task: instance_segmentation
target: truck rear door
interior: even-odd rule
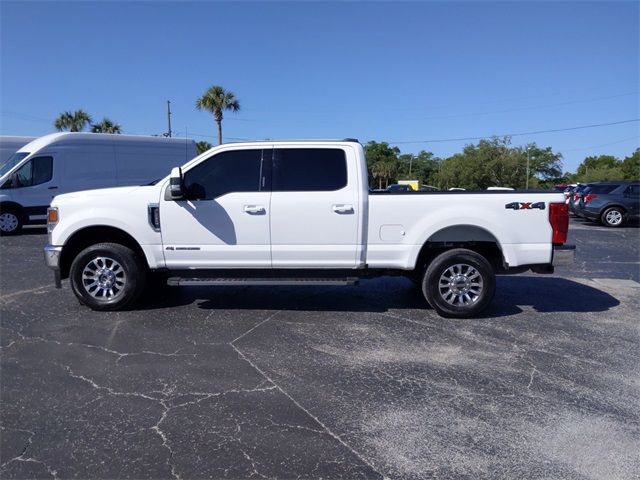
[[[273,268],[355,268],[358,244],[359,198],[356,158],[352,149],[328,145],[311,147],[289,146],[276,146],[273,152],[271,209],[271,255]]]

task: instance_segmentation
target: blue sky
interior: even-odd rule
[[[227,114],[223,124],[224,140],[276,138],[355,138],[365,141],[409,142],[546,130],[635,119],[639,117],[639,2],[338,2],[231,2],[1,2],[0,7],[1,62],[0,135],[38,135],[53,132],[52,121],[61,111],[82,108],[98,119],[106,116],[121,124],[125,133],[157,135],[166,131],[166,99],[172,102],[174,133],[216,143],[213,117],[194,108],[196,98],[215,83],[235,92],[243,109],[237,114]],[[623,158],[640,145],[639,126],[638,122],[587,129],[513,137],[516,146],[532,141],[563,153],[565,170],[573,171],[586,155],[610,153]],[[461,150],[467,141],[398,144],[404,154],[426,149],[444,157]]]

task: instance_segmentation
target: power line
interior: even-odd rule
[[[569,149],[564,149],[560,151],[564,152],[562,153],[567,152],[585,150],[607,146],[618,144],[630,141],[631,140],[639,140],[640,138],[636,135],[637,136],[630,137],[623,139],[615,141],[597,145],[591,145],[593,146],[575,148]]]
[[[477,112],[458,114],[423,117],[417,117],[417,119],[424,120],[446,119],[453,118],[459,118],[497,114],[513,112],[518,111],[540,109],[584,103],[587,103],[628,96],[637,95],[639,92],[630,92],[628,93],[588,99],[568,101],[551,104],[516,107],[505,109],[481,112]]]
[[[568,131],[583,129],[594,128],[636,122],[640,121],[640,118],[613,122],[587,125],[563,128],[525,132],[496,134],[481,136],[453,138],[407,141],[391,142],[387,142],[391,145],[413,144],[426,143],[435,143],[472,140],[480,140],[493,137],[512,137],[530,135]]]

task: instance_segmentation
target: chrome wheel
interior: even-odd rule
[[[19,224],[19,220],[16,214],[9,212],[4,213],[0,214],[0,231],[5,233],[9,233],[14,231],[18,228]]]
[[[121,296],[126,285],[127,279],[124,269],[117,261],[109,257],[100,256],[89,261],[82,271],[82,284],[87,293],[97,299],[109,301],[113,300]]]
[[[616,226],[621,224],[623,220],[623,216],[621,212],[620,211],[615,209],[611,209],[606,212],[605,216],[605,220],[609,225]]]
[[[483,287],[483,280],[479,271],[471,265],[459,263],[448,267],[441,275],[439,281],[438,290],[440,295],[448,304],[458,306],[464,306],[471,305],[477,302],[482,293]]]

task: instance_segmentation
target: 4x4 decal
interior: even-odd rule
[[[545,202],[538,202],[534,203],[528,202],[513,202],[505,205],[505,209],[521,210],[532,209],[536,209],[545,210]]]

